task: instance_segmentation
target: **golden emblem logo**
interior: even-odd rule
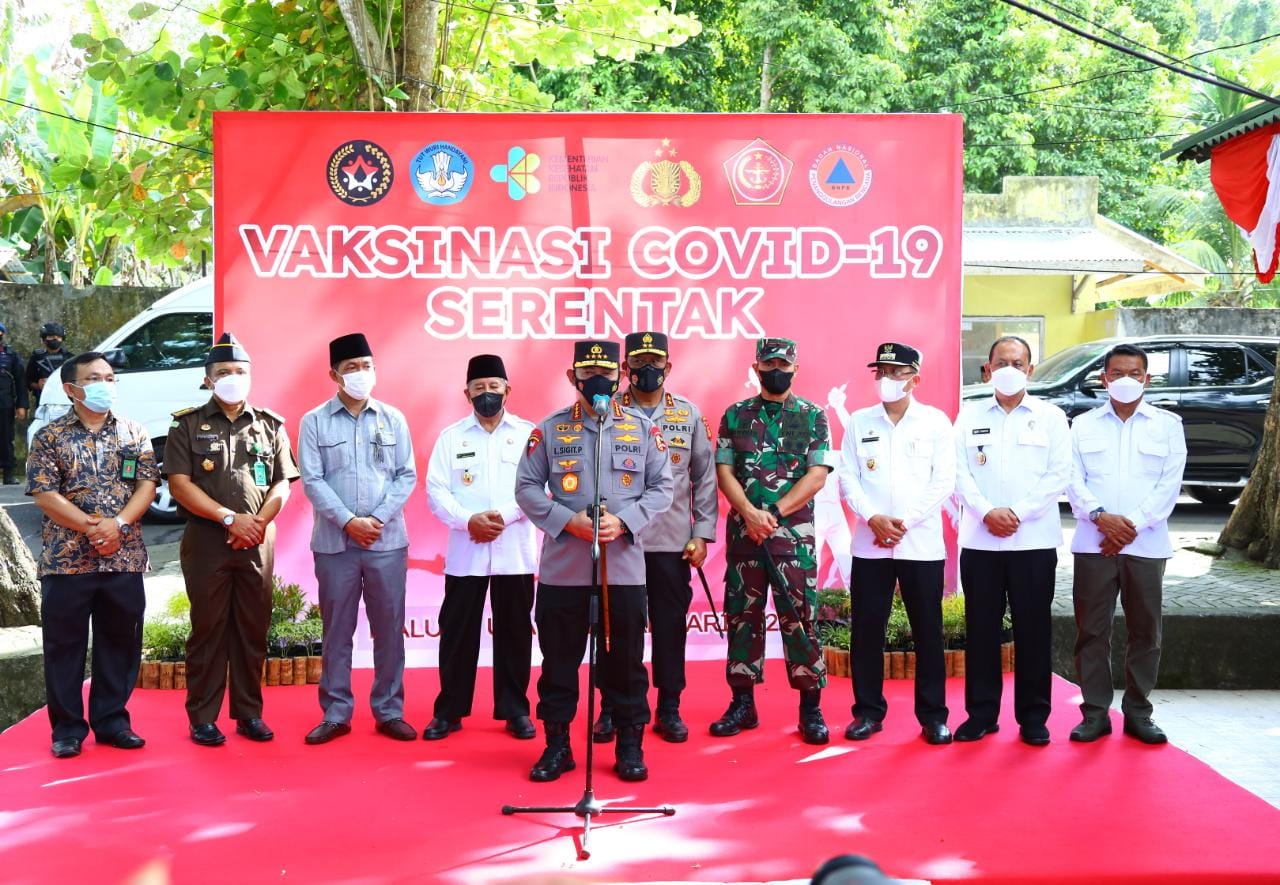
[[[638,425],[631,423],[615,423],[615,428],[619,430],[629,431],[638,429]]]
[[[567,493],[575,493],[579,487],[579,480],[577,474],[573,473],[567,473],[562,476],[561,481],[562,490]]]
[[[589,351],[592,356],[600,356],[603,352],[603,348],[598,344],[593,344]]]
[[[572,443],[581,438],[580,436],[574,435],[561,435],[556,438],[563,443],[568,444]]]
[[[578,459],[569,459],[567,460],[562,460],[558,461],[559,466],[566,471],[570,470],[578,464]]]
[[[654,152],[657,161],[646,160],[640,163],[632,174],[630,186],[631,196],[638,205],[647,208],[660,205],[687,208],[697,203],[701,197],[702,187],[701,177],[692,164],[684,160],[676,160],[677,150],[671,146],[671,139],[664,138]]]
[[[642,344],[647,347],[652,345],[653,341],[652,335],[646,332],[642,337]]]
[[[621,481],[624,487],[631,487],[633,480],[633,475],[629,473],[624,473],[621,478]]]
[[[640,437],[627,433],[615,437],[615,440],[619,442],[636,442],[640,441]]]

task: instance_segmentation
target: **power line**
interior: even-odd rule
[[[120,134],[137,138],[206,155],[212,155],[209,150],[166,140],[119,128],[83,119],[55,111],[45,109],[0,96],[1,101],[40,113],[61,118],[78,123],[115,132]]]
[[[1177,67],[1148,54],[1131,49],[1065,22],[1017,0],[1000,0],[1006,4],[1022,10],[1092,42],[1098,43],[1114,50],[1168,70],[1181,76],[1201,81],[1225,89],[1243,94],[1276,105],[1280,105],[1280,99],[1255,90],[1213,77],[1209,77]]]

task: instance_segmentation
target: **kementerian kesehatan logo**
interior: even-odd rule
[[[389,191],[393,182],[393,166],[390,157],[379,145],[366,140],[361,139],[346,142],[338,147],[330,156],[327,166],[327,182],[334,195],[344,203],[355,206],[369,206],[381,200]]]
[[[762,139],[758,138],[728,158],[723,165],[736,205],[777,205],[781,203],[794,165],[792,161]]]
[[[535,173],[539,167],[541,160],[537,154],[530,153],[520,146],[513,146],[508,149],[507,163],[494,165],[490,169],[490,176],[493,181],[506,184],[509,198],[518,201],[529,195],[538,193],[541,189],[541,183]]]
[[[466,197],[473,180],[474,164],[467,154],[459,148],[449,142],[436,142],[426,146],[416,154],[411,163],[411,171],[414,189],[422,200],[434,205],[454,205]]]
[[[846,144],[836,144],[823,149],[814,160],[809,171],[809,182],[814,193],[823,203],[838,207],[850,206],[864,197],[872,184],[872,171],[866,158],[858,149]]]
[[[666,206],[690,207],[699,201],[702,189],[701,177],[692,164],[684,160],[676,160],[677,150],[671,146],[671,139],[664,138],[654,152],[656,160],[647,160],[640,163],[632,174],[630,189],[631,196],[641,207]]]

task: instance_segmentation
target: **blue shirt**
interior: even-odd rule
[[[384,524],[380,538],[368,549],[381,552],[409,546],[403,510],[417,480],[409,428],[401,411],[371,398],[358,417],[352,415],[337,395],[304,415],[301,422],[298,458],[305,492],[315,511],[311,548],[316,553],[341,553],[354,544],[343,530],[351,518],[372,516]]]

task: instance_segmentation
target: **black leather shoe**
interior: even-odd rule
[[[316,745],[323,744],[350,733],[351,729],[349,724],[325,720],[310,731],[304,738],[305,743],[309,745]]]
[[[1050,742],[1050,733],[1047,727],[1042,724],[1037,725],[1022,725],[1019,730],[1019,735],[1022,742],[1032,746],[1047,746]],[[956,736],[959,740],[958,732]]]
[[[82,743],[79,739],[70,738],[61,740],[53,741],[51,745],[51,753],[56,758],[70,758],[80,755]]]
[[[424,740],[440,740],[455,732],[461,730],[462,726],[460,720],[447,720],[437,717],[433,717],[424,730],[422,736]]]
[[[1069,739],[1074,742],[1093,742],[1103,736],[1111,734],[1112,726],[1109,718],[1105,713],[1094,716],[1086,716],[1081,723],[1074,727],[1070,733]]]
[[[1167,743],[1167,736],[1149,717],[1131,718],[1125,717],[1123,729],[1124,734],[1134,737],[1144,743],[1154,745]]]
[[[872,734],[882,731],[883,727],[881,722],[862,717],[857,717],[845,728],[845,739],[859,741],[868,740]]]
[[[225,743],[225,737],[215,723],[203,723],[190,726],[191,740],[201,746],[218,746]]]
[[[264,742],[272,740],[275,735],[261,718],[237,719],[236,733],[256,742]]]
[[[145,746],[146,741],[130,729],[125,728],[110,737],[100,742],[118,749],[127,750],[139,749]]]
[[[689,734],[688,727],[681,717],[678,710],[659,710],[653,728],[654,732],[668,742],[675,743],[681,743],[687,741]]]
[[[743,730],[756,728],[759,724],[757,712],[752,695],[743,693],[734,695],[732,700],[725,713],[710,725],[710,735],[721,737],[737,735]]]
[[[944,745],[952,743],[953,738],[951,732],[945,724],[939,723],[932,723],[922,727],[922,734],[929,745]]]
[[[376,730],[380,733],[393,739],[403,741],[413,741],[417,739],[417,730],[402,718],[394,718],[376,723]]]
[[[593,742],[598,743],[607,743],[611,742],[615,739],[616,729],[610,711],[602,709],[596,721],[593,726],[592,735]]]
[[[537,733],[536,728],[528,715],[517,716],[506,720],[505,730],[516,738],[522,740],[529,740],[535,738]]]
[[[614,770],[623,781],[633,782],[644,781],[648,776],[648,770],[644,760],[642,747],[644,724],[623,726],[618,731]]]
[[[530,780],[537,782],[547,782],[556,780],[562,773],[573,770],[576,766],[571,749],[568,731],[568,723],[544,722],[544,728],[546,735],[546,748],[530,771]]]
[[[800,710],[798,728],[804,743],[819,745],[829,743],[829,732],[820,709],[816,708]]]
[[[980,740],[987,735],[997,733],[999,729],[998,722],[984,725],[973,719],[966,719],[957,729],[954,733],[954,740],[960,742],[972,742]]]

